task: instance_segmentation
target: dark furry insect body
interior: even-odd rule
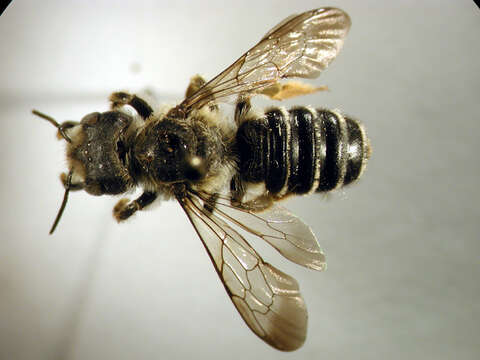
[[[366,164],[369,150],[368,140],[362,125],[357,121],[332,110],[297,107],[287,111],[281,108],[267,110],[262,118],[247,120],[240,125],[236,138],[239,151],[239,176],[244,182],[265,183],[265,191],[277,198],[292,194],[298,195],[317,192],[327,192],[349,184],[359,178]]]
[[[66,194],[50,232],[55,230],[67,202],[69,191],[82,189],[92,195],[121,194],[138,187],[144,191],[136,200],[121,199],[114,208],[114,216],[119,221],[123,221],[150,204],[158,197],[178,200],[201,239],[230,298],[249,327],[263,340],[280,350],[295,350],[305,341],[307,312],[296,281],[264,261],[248,243],[239,231],[244,231],[265,240],[289,260],[311,269],[322,270],[326,267],[324,256],[311,229],[298,218],[275,203],[286,196],[330,191],[352,183],[361,176],[371,152],[363,125],[335,110],[297,107],[290,109],[275,107],[262,112],[251,107],[250,98],[261,93],[277,100],[289,97],[279,84],[280,80],[294,77],[315,78],[338,53],[350,26],[348,15],[338,9],[326,8],[309,11],[286,19],[266,34],[261,41],[220,74],[207,83],[199,75],[192,78],[183,101],[177,106],[154,109],[140,97],[123,92],[113,93],[110,98],[111,111],[89,114],[79,122],[58,123],[52,118],[39,112],[33,112],[57,126],[59,138],[66,139],[69,172],[61,175]],[[236,98],[234,121],[223,115],[217,104]],[[294,96],[315,91],[305,85],[289,84]],[[133,108],[135,113],[128,112],[127,107]]]

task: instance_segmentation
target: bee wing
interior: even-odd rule
[[[233,223],[245,230],[263,239],[289,260],[305,267],[320,271],[325,270],[326,266],[325,257],[311,228],[307,225],[299,218],[284,208],[276,204],[272,204],[267,208],[260,211],[246,207],[239,207],[231,205],[226,198],[219,197],[215,205],[215,211]]]
[[[260,42],[244,54],[234,63],[181,103],[177,108],[186,113],[195,108],[200,108],[213,101],[225,101],[234,96],[246,96],[264,88],[284,78],[316,78],[337,55],[340,50],[351,23],[348,15],[340,9],[332,8],[321,8],[288,17],[267,33]]]
[[[222,219],[205,209],[196,197],[191,195],[184,198],[177,198],[203,243],[229,296],[244,320],[254,333],[270,345],[280,350],[289,351],[299,348],[305,340],[307,325],[307,311],[296,280],[265,262],[247,242],[243,237]]]

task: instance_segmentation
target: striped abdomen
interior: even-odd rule
[[[351,183],[361,175],[366,164],[369,153],[369,145],[363,126],[357,121],[342,115],[336,111],[322,109],[316,110],[303,107],[287,110],[279,109],[271,109],[265,113],[265,118],[245,121],[239,127],[236,138],[239,157],[240,176],[243,181],[255,183],[264,182],[266,189],[271,193],[282,197],[290,193],[300,194],[329,191]]]

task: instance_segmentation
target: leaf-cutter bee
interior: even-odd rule
[[[263,111],[251,107],[250,98],[258,94],[280,100],[318,90],[304,84],[293,82],[281,84],[279,80],[291,78],[316,78],[338,54],[350,26],[348,14],[336,8],[321,8],[290,16],[272,29],[253,47],[225,70],[208,82],[197,76],[192,78],[184,100],[178,105],[154,110],[146,101],[135,95],[119,92],[110,95],[111,111],[87,114],[80,122],[57,123],[53,118],[34,110],[36,115],[46,119],[57,127],[59,137],[67,141],[68,173],[63,173],[61,177],[65,190],[64,200],[52,227],[53,232],[64,210],[70,191],[82,189],[93,195],[120,194],[139,186],[144,191],[136,200],[121,199],[113,209],[114,217],[119,221],[123,221],[150,204],[158,197],[178,200],[202,241],[230,298],[251,330],[267,343],[280,350],[289,351],[297,349],[305,342],[307,324],[307,311],[296,280],[265,262],[241,234],[249,233],[266,241],[288,259],[309,269],[324,270],[325,258],[311,229],[298,218],[276,203],[289,195],[331,191],[351,183],[361,176],[371,150],[363,125],[338,111],[299,106],[289,109],[273,107]],[[237,101],[233,120],[223,116],[217,104],[231,100]],[[126,106],[133,108],[137,115],[125,111]]]

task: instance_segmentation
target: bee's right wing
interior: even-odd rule
[[[268,243],[287,259],[299,265],[315,270],[322,271],[326,269],[326,263],[325,256],[311,228],[298,217],[283,207],[275,203],[268,203],[267,207],[260,201],[252,201],[248,203],[244,203],[232,204],[231,199],[228,194],[218,194],[215,198],[214,212],[224,219],[255,236],[259,237]],[[204,193],[197,193],[195,194],[205,202],[209,201],[209,195]]]
[[[302,78],[316,78],[337,55],[340,50],[351,23],[348,15],[340,9],[332,8],[321,8],[288,17],[272,29],[252,48],[225,70],[210,81],[172,110],[172,113],[188,114],[191,110],[200,108],[212,102],[222,102],[236,96],[242,97],[252,95],[282,79],[295,77]]]
[[[227,292],[243,319],[255,334],[272,346],[282,351],[291,351],[300,347],[306,338],[307,320],[307,311],[296,280],[265,262],[247,242],[243,237],[222,219],[211,212],[202,205],[197,197],[191,194],[185,197],[178,197],[177,199],[186,213],[204,245]]]

